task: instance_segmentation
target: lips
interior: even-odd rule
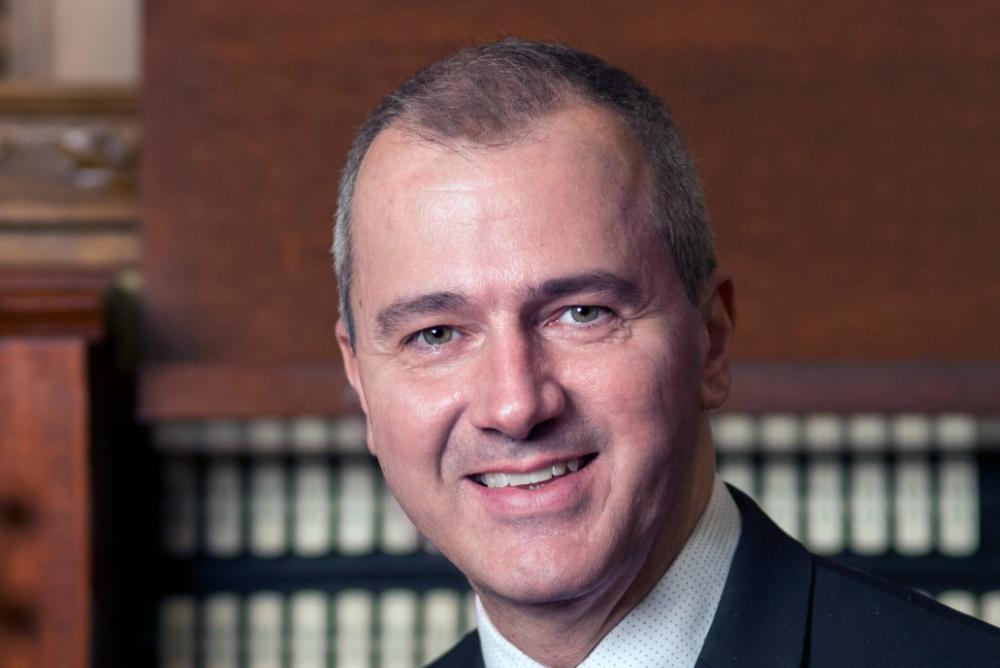
[[[587,465],[597,455],[586,455],[545,465],[537,469],[526,472],[508,472],[494,471],[482,473],[471,477],[474,481],[488,488],[521,487],[532,489],[555,478],[561,477],[578,471]]]

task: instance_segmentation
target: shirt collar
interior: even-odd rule
[[[709,502],[685,546],[660,580],[640,603],[627,614],[600,642],[577,668],[619,668],[623,665],[656,668],[692,668],[696,662],[720,601],[741,531],[740,513],[724,483],[716,476]],[[494,627],[477,597],[476,612],[481,646],[486,668],[544,668],[513,645]]]

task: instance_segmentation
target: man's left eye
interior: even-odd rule
[[[607,313],[607,309],[599,306],[585,305],[576,305],[566,308],[560,316],[558,321],[567,324],[586,324],[595,321]]]

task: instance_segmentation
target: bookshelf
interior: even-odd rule
[[[463,577],[419,537],[383,486],[376,462],[363,451],[363,426],[357,417],[325,418],[305,417],[170,421],[155,426],[153,436],[161,470],[160,577],[157,592],[159,665],[171,668],[221,668],[225,666],[407,667],[421,665],[435,653],[427,648],[447,647],[475,622]],[[914,588],[989,622],[1000,625],[1000,528],[990,521],[1000,504],[1000,411],[985,415],[957,412],[881,411],[871,408],[865,412],[721,412],[712,417],[721,477],[754,497],[779,525],[814,551]]]

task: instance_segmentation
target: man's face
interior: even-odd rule
[[[711,344],[701,312],[690,304],[658,234],[648,224],[650,176],[634,140],[608,113],[580,105],[541,119],[527,136],[506,147],[440,146],[390,128],[378,137],[365,159],[356,188],[354,210],[355,281],[352,288],[357,350],[352,354],[341,326],[340,339],[350,380],[360,396],[368,419],[368,441],[394,494],[420,530],[462,570],[483,597],[527,604],[572,600],[610,588],[614,577],[633,577],[671,521],[690,477],[704,399],[703,375]]]

